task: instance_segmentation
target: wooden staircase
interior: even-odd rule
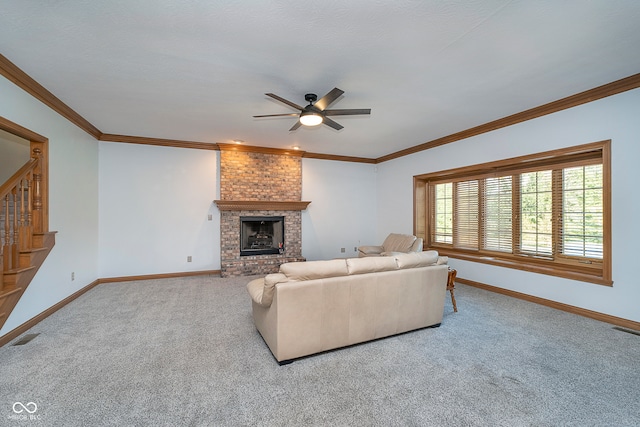
[[[46,200],[42,193],[43,178],[40,151],[35,148],[33,157],[5,183],[0,186],[0,329],[2,327],[55,244],[55,232],[48,232]]]
[[[11,312],[16,305],[55,244],[55,232],[48,232],[46,233],[37,233],[33,235],[34,242],[33,247],[19,252],[19,267],[3,271],[1,275],[3,279],[0,285],[0,328],[4,325]]]

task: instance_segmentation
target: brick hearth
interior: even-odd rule
[[[221,276],[226,277],[262,274],[277,272],[281,263],[304,260],[301,254],[302,242],[301,210],[309,203],[301,201],[302,184],[301,163],[301,154],[295,153],[288,155],[248,151],[245,147],[228,144],[217,144],[221,147],[220,184],[221,200],[215,201],[221,212],[220,230],[221,248]],[[284,254],[240,256],[240,216],[283,216],[285,220]]]

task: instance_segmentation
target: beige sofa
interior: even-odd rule
[[[399,254],[382,257],[340,259],[325,261],[295,262],[281,265],[280,272],[250,281],[247,286],[251,299],[255,325],[278,362],[282,364],[300,357],[430,326],[439,326],[442,320],[447,279],[446,258],[439,258],[436,250],[417,253]]]
[[[423,239],[412,235],[394,233],[390,233],[381,245],[362,246],[358,247],[358,257],[385,256],[393,255],[397,253],[422,252],[423,250]]]

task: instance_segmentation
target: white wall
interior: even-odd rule
[[[92,137],[4,78],[0,76],[0,115],[49,139],[49,193],[50,201],[49,216],[50,230],[58,232],[55,246],[0,332],[0,337],[63,299],[89,284],[98,278],[98,144]],[[75,281],[71,280],[71,272],[75,272]]]
[[[213,201],[219,197],[219,152],[215,151],[105,142],[101,142],[99,150],[100,178],[100,278],[210,270],[220,270],[220,214]],[[187,256],[192,256],[192,262],[187,262]]]
[[[0,332],[0,337],[98,278],[220,269],[219,212],[212,201],[219,198],[219,152],[103,142],[99,142],[5,79],[0,76],[0,115],[48,138],[50,142],[50,229],[58,231],[55,247]],[[377,165],[309,159],[303,159],[303,199],[312,202],[303,214],[303,256],[310,260],[355,256],[354,246],[380,243],[389,232],[412,232],[412,175],[486,162],[612,138],[613,288],[482,264],[451,260],[460,277],[640,322],[640,287],[635,279],[636,243],[640,236],[640,226],[635,214],[640,208],[640,200],[634,184],[639,181],[640,137],[640,88],[527,122]],[[187,263],[187,255],[193,256],[193,262]]]
[[[640,321],[640,287],[637,280],[637,243],[640,239],[640,221],[636,218],[640,207],[640,194],[636,188],[640,178],[640,118],[640,88],[557,113],[384,163],[378,165],[378,188],[379,210],[378,235],[383,235],[392,229],[412,229],[412,176],[420,174],[481,163],[608,139],[612,139],[612,197],[613,287],[609,287],[494,266],[451,259],[450,264],[456,268],[460,277],[635,321]]]
[[[377,221],[376,172],[376,165],[368,164],[310,159],[303,158],[302,169],[302,200],[311,201],[306,211],[302,211],[302,255],[309,260],[340,258],[358,256],[353,248],[362,245],[382,244],[375,234]],[[345,253],[340,252],[340,248],[345,248]]]
[[[7,180],[21,167],[30,159],[30,142],[7,132],[0,130],[0,184],[4,183]]]
[[[212,201],[219,198],[219,152],[143,145],[100,142],[100,278],[220,269],[220,212]],[[375,244],[379,241],[373,234],[376,228],[376,165],[309,159],[303,159],[302,169],[303,179],[302,199],[312,202],[303,214],[302,254],[309,260],[337,258],[357,255],[352,249],[361,244]],[[192,255],[193,263],[186,263],[187,255]],[[212,215],[213,221],[206,220],[208,213]],[[339,252],[344,246],[346,253]]]

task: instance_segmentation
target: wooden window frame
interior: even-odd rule
[[[470,166],[414,176],[414,234],[424,239],[425,249],[433,249],[445,256],[470,261],[544,274],[608,286],[613,286],[611,267],[612,263],[611,218],[611,140],[597,142]],[[602,196],[603,210],[603,256],[601,260],[592,258],[583,260],[573,257],[560,254],[548,258],[519,253],[517,249],[520,245],[520,224],[516,219],[516,211],[512,212],[512,238],[513,249],[511,253],[505,253],[483,250],[480,243],[477,250],[456,248],[453,243],[445,244],[432,241],[432,210],[430,205],[433,198],[432,189],[435,184],[464,181],[512,174],[516,178],[521,173],[552,168],[554,176],[561,172],[562,168],[589,164],[602,164],[603,184]],[[512,181],[512,207],[520,206],[520,184],[517,178]],[[552,232],[555,240],[561,235],[561,227],[558,220],[554,218]],[[479,243],[483,241],[482,225],[479,225],[478,237]],[[454,231],[452,242],[456,241],[456,226],[454,217],[452,227]],[[452,212],[456,212],[455,201],[456,197],[454,184],[453,197],[454,205]],[[482,204],[483,192],[481,188],[478,202]],[[553,197],[563,197],[556,192]]]

